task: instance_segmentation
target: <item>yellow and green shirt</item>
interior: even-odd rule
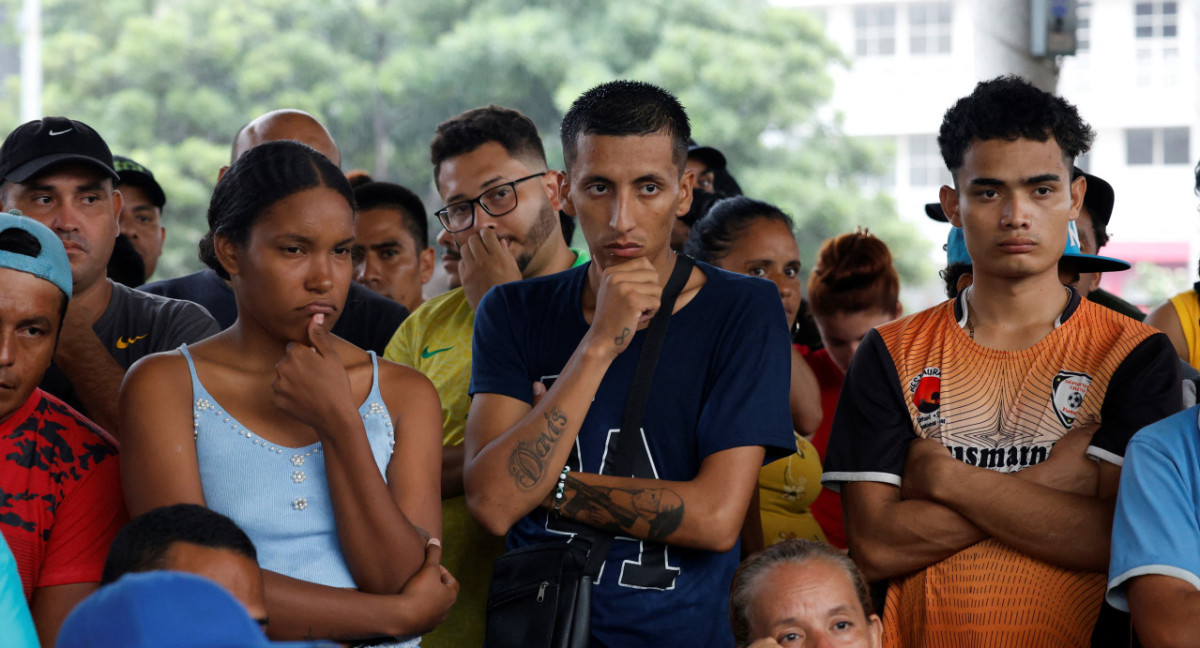
[[[442,409],[444,446],[458,446],[464,442],[466,420],[470,405],[468,394],[471,372],[474,313],[462,289],[458,288],[426,301],[405,319],[386,347],[385,358],[414,368],[429,378],[438,392]],[[492,573],[492,562],[504,552],[504,540],[490,535],[472,519],[466,507],[464,496],[460,495],[443,501],[443,565],[459,580],[460,590],[457,603],[446,621],[422,639],[422,646],[432,648],[482,645],[487,595]],[[589,260],[588,253],[572,249],[577,256],[573,268]]]

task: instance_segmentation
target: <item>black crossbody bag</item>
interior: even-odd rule
[[[496,560],[487,605],[485,648],[586,648],[590,640],[591,585],[599,574],[614,536],[578,523],[576,535],[569,541],[536,543],[507,552]],[[632,476],[633,467],[630,437],[634,437],[642,421],[650,387],[675,302],[690,275],[693,263],[687,256],[677,255],[674,269],[664,290],[660,307],[649,324],[618,434],[612,465],[612,475]]]

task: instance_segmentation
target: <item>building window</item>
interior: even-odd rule
[[[855,52],[857,56],[891,56],[895,54],[896,29],[895,6],[874,5],[856,6],[854,15],[855,27]]]
[[[1134,28],[1137,45],[1135,51],[1135,83],[1137,87],[1150,87],[1154,86],[1171,87],[1178,83],[1180,62],[1178,42],[1178,2],[1136,2],[1134,8]]]
[[[1146,165],[1153,164],[1153,149],[1154,129],[1127,129],[1126,134],[1126,164],[1131,165]]]
[[[1178,29],[1178,17],[1177,2],[1137,2],[1134,7],[1135,17],[1135,36],[1139,39],[1164,38],[1173,39],[1177,37]]]
[[[952,180],[943,160],[936,139],[935,135],[909,135],[908,140],[908,151],[909,185],[917,187],[939,187],[945,184],[951,184]]]
[[[910,5],[908,12],[910,54],[947,54],[951,52],[952,5],[948,2],[923,2]]]
[[[1079,54],[1089,51],[1090,47],[1090,24],[1091,2],[1082,1],[1077,5],[1076,22],[1076,53]]]
[[[1173,46],[1164,46],[1161,51],[1161,60],[1160,75],[1163,85],[1169,87],[1176,85],[1178,82],[1178,74],[1180,58],[1178,48]]]
[[[1155,58],[1155,51],[1149,47],[1137,47],[1135,51],[1135,63],[1136,87],[1143,88],[1151,86],[1156,76],[1156,69],[1154,64]]]
[[[1186,127],[1162,128],[1162,140],[1163,164],[1191,164],[1190,143],[1190,129]]]
[[[1146,129],[1126,129],[1126,164],[1131,165],[1167,165],[1190,164],[1191,157],[1190,146],[1190,129],[1186,127],[1174,127],[1170,128]]]

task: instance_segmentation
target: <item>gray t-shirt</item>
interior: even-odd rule
[[[111,281],[113,292],[106,310],[93,326],[93,330],[118,364],[126,370],[142,357],[158,352],[177,349],[183,343],[195,343],[220,331],[220,327],[204,308],[192,302],[148,294]],[[41,388],[58,397],[87,416],[74,388],[58,366],[53,363],[41,381]]]

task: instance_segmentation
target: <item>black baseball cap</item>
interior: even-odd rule
[[[698,145],[693,139],[689,138],[688,157],[697,159],[704,163],[710,170],[715,171],[726,169],[726,158],[718,149],[711,147]]]
[[[113,157],[107,144],[92,128],[81,122],[61,117],[46,117],[23,124],[10,133],[0,148],[0,181],[23,182],[34,176],[48,166],[66,161],[77,161],[86,162],[100,168],[115,181],[119,178],[113,167]]]
[[[949,222],[948,219],[939,201],[934,203],[929,203],[925,204],[925,212],[930,219],[940,222]]]
[[[1112,186],[1106,181],[1094,175],[1085,172],[1077,167],[1073,167],[1073,178],[1082,177],[1086,178],[1087,185],[1083,204],[1094,221],[1106,227],[1109,222],[1113,211],[1115,200],[1115,193]]]
[[[143,165],[129,158],[122,156],[113,156],[114,167],[118,175],[117,184],[129,184],[140,188],[145,191],[152,204],[161,209],[165,205],[166,199],[164,192],[155,179],[151,171]]]

